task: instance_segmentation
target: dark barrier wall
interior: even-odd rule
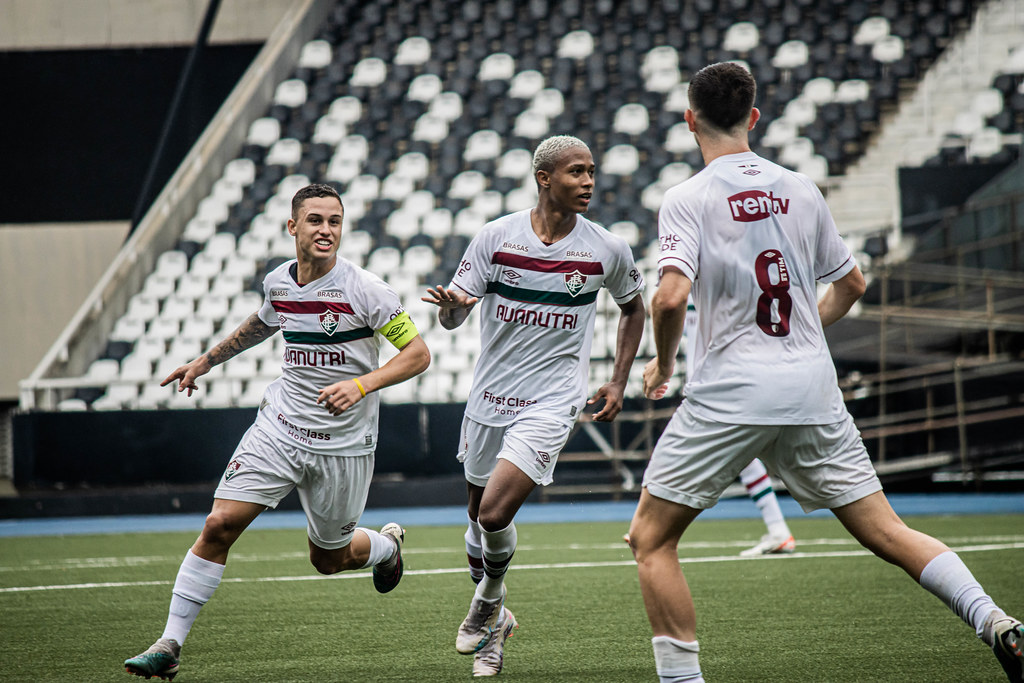
[[[5,103],[0,172],[0,222],[14,223],[130,220],[190,48],[168,48],[0,52],[0,65]],[[261,48],[258,44],[208,46],[196,63],[190,91],[186,95],[153,186],[158,189],[165,184]]]
[[[150,484],[191,484],[218,480],[240,437],[254,420],[255,408],[195,410],[27,413],[13,416],[15,486],[23,488],[127,486]],[[462,472],[455,458],[464,404],[382,406],[375,471],[379,474],[400,473],[408,477],[431,476]]]

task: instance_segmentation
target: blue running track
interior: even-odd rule
[[[49,518],[0,520],[0,537],[39,536],[174,531],[201,531],[206,514],[175,514],[164,515]],[[986,494],[892,494],[887,496],[900,516],[931,515],[1024,514],[1024,493]],[[526,504],[515,517],[519,523],[560,522],[601,522],[614,521],[628,523],[636,506],[634,501],[621,502],[594,502]],[[467,519],[464,506],[434,507],[375,508],[366,510],[360,522],[364,526],[379,527],[391,520],[412,526],[464,525]],[[759,517],[756,507],[746,498],[723,499],[713,508],[701,514],[701,519],[738,519]],[[251,528],[274,529],[299,529],[307,526],[302,511],[269,511],[257,518]],[[805,515],[792,498],[780,497],[783,512],[792,519]],[[817,511],[809,515],[814,517],[829,516],[828,511]]]

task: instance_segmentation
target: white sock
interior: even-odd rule
[[[189,550],[180,566],[173,589],[168,618],[162,638],[172,638],[182,645],[200,611],[201,607],[210,599],[221,580],[225,566],[199,557]]]
[[[975,628],[976,634],[991,646],[991,614],[997,612],[997,618],[1005,615],[987,594],[958,556],[953,551],[946,551],[938,555],[929,562],[921,573],[920,585],[939,598],[969,625]]]
[[[688,642],[679,640],[668,636],[656,636],[652,638],[656,668],[660,683],[704,683],[699,664],[699,646],[697,641]]]
[[[749,496],[756,504],[770,534],[777,536],[787,537],[791,535],[782,513],[777,497],[772,487],[770,477],[763,463],[759,459],[755,459],[740,472],[741,481],[746,488]]]
[[[489,531],[481,528],[482,551],[484,570],[484,576],[476,590],[476,597],[488,601],[493,601],[501,598],[504,575],[515,550],[517,542],[517,532],[513,521],[504,529],[496,531]]]
[[[467,512],[468,526],[464,536],[467,556],[471,577],[475,583],[479,583],[484,577],[482,541],[481,529],[477,521],[472,519]]]
[[[379,532],[365,528],[358,528],[355,530],[367,534],[370,544],[369,558],[362,568],[371,567],[391,559],[397,551],[397,546],[393,539],[383,536]]]

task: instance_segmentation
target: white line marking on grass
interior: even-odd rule
[[[798,559],[854,557],[871,556],[870,552],[863,549],[842,551],[798,552],[787,555],[770,555],[747,557],[728,555],[689,558],[684,556],[680,561],[683,565],[700,563],[743,562],[767,560],[778,561]],[[124,581],[120,582],[97,582],[76,584],[0,587],[0,594],[105,588],[143,587],[173,585],[173,581]],[[238,577],[224,579],[221,583],[247,583],[340,580],[364,578],[370,575],[370,570],[364,570],[328,576],[315,575],[246,578]],[[515,570],[541,570],[620,567],[635,565],[635,560],[628,560],[522,564],[511,565]],[[959,553],[1024,549],[1024,542],[961,545],[950,548]],[[406,570],[405,576],[425,576],[463,573],[467,571],[467,567]]]
[[[18,565],[0,565],[0,573],[24,571],[116,568],[145,566],[155,564],[179,564],[183,554],[156,556],[142,556],[30,560]],[[517,547],[517,552],[552,551],[623,550],[626,546],[620,541],[613,543],[576,544],[545,544],[521,545]],[[242,563],[303,560],[309,556],[305,550],[270,554],[244,553],[231,553],[230,558],[233,564]],[[715,549],[746,548],[755,543],[756,539],[743,540],[682,542],[679,546],[680,551]],[[994,535],[989,536],[943,538],[944,543],[969,545],[980,543],[1024,543],[1024,535]],[[859,546],[852,537],[838,538],[797,539],[798,548],[819,546]],[[405,548],[402,553],[410,555],[463,554],[465,550],[462,546],[438,548]]]

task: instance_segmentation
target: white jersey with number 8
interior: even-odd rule
[[[841,238],[822,195],[811,180],[749,152],[718,157],[697,175],[667,191],[659,217],[660,269],[675,267],[693,282],[691,298],[698,312],[697,330],[685,330],[693,339],[693,354],[684,394],[694,413],[706,419],[735,424],[829,424],[841,420],[844,406],[817,309],[817,283],[831,283],[849,273],[856,263]]]

